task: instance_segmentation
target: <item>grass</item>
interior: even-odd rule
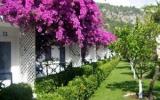
[[[124,62],[120,62],[117,66],[106,79],[106,80],[102,82],[101,86],[99,87],[97,91],[95,91],[94,96],[93,94],[91,98],[89,99],[92,100],[137,100],[137,98],[135,97],[124,97],[125,94],[130,93],[136,93],[138,90],[138,85],[137,81],[133,80],[132,75],[132,74],[129,68],[130,68],[128,63]],[[144,81],[144,90],[145,90],[149,89],[147,88],[149,83],[149,79],[145,80]],[[156,82],[156,89],[154,90],[159,91],[160,91],[160,81],[158,82]],[[156,100],[160,100],[160,96],[159,98],[160,94],[157,93],[157,97],[158,99]]]

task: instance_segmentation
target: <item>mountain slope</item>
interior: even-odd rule
[[[140,9],[133,7],[116,6],[114,6],[109,4],[99,3],[98,4],[103,14],[103,18],[105,23],[104,22],[105,27],[111,31],[113,31],[115,27],[122,27],[127,24],[131,26],[136,22],[136,18],[138,18],[142,19],[144,14],[143,15],[143,11]]]

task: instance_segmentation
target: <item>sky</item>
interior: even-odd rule
[[[140,8],[146,5],[152,4],[156,4],[156,1],[160,1],[160,0],[94,0],[94,1],[102,3],[108,3],[113,5],[117,5],[130,6],[134,6],[138,8]]]

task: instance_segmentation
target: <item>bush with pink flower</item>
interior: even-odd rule
[[[1,1],[2,5],[0,8],[0,14],[4,16],[6,22],[8,22],[14,25],[17,25],[21,27],[25,27],[26,29],[31,26],[34,26],[37,32],[40,34],[42,33],[48,35],[48,34],[52,36],[52,39],[59,43],[63,45],[68,45],[74,43],[78,43],[81,47],[85,45],[107,45],[111,43],[116,40],[116,36],[109,32],[107,32],[103,29],[102,18],[101,20],[102,15],[98,7],[94,1],[92,0],[3,0]]]

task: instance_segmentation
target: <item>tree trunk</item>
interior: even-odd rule
[[[130,61],[131,70],[133,73],[133,78],[136,79],[137,77],[136,78],[136,73],[134,67],[132,66],[134,66],[132,61]]]
[[[139,93],[138,93],[139,95],[139,99],[142,99],[143,97],[143,90],[142,81],[143,80],[139,79]]]
[[[133,67],[133,78],[136,79],[137,79],[135,69]]]
[[[155,83],[157,79],[160,74],[160,73],[159,69],[160,70],[159,66],[156,66],[155,71],[155,73],[150,83],[149,88],[149,94],[148,99],[150,100],[154,100],[153,94],[153,90]]]

